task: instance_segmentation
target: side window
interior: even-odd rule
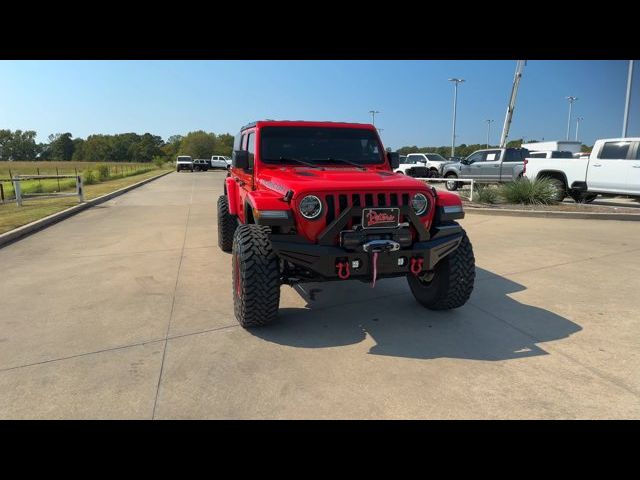
[[[496,151],[490,151],[484,152],[483,161],[499,161],[500,159],[500,153],[502,153],[498,150],[494,150]],[[505,161],[509,161],[509,157],[508,154],[505,160]]]
[[[600,159],[626,159],[632,142],[624,141],[620,142],[606,142],[602,148],[598,157]]]
[[[251,132],[248,136],[247,146],[249,161],[249,169],[252,170],[254,165],[255,145],[255,132]]]
[[[247,150],[247,139],[248,135],[247,134],[243,134],[241,144],[241,148],[239,149],[244,151]]]
[[[240,150],[241,146],[241,133],[238,133],[235,137],[234,139],[233,150]]]
[[[640,160],[640,143],[638,143],[637,146],[636,155],[636,159],[639,160]]]
[[[529,155],[531,156],[529,157],[534,158],[545,158],[546,156],[546,154],[544,153],[534,153]]]
[[[408,157],[407,155],[406,162],[408,164],[415,164],[416,162],[416,156],[414,155],[409,155]]]
[[[486,152],[478,152],[474,154],[473,154],[469,157],[468,158],[468,163],[474,163],[482,161],[484,161],[484,153]]]

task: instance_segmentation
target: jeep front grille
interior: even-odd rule
[[[350,207],[393,207],[408,206],[410,195],[407,193],[391,192],[381,192],[377,193],[365,193],[341,194],[337,195],[331,194],[327,194],[324,198],[327,208],[325,217],[327,225],[331,224],[343,211]],[[347,224],[348,228],[352,228],[354,224],[358,225],[361,221],[361,217],[355,217]],[[401,218],[401,222],[407,221],[407,219]]]

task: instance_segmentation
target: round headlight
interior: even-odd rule
[[[421,193],[417,193],[412,200],[412,206],[414,210],[417,215],[422,215],[427,211],[429,204],[427,197]]]
[[[313,195],[308,195],[302,199],[299,206],[300,212],[302,216],[308,219],[315,219],[321,214],[322,210],[322,204],[319,198]]]

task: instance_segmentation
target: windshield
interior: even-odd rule
[[[324,164],[331,163],[342,164],[355,163],[359,165],[366,164],[379,164],[384,162],[384,155],[376,134],[372,130],[349,128],[314,127],[263,127],[260,134],[261,158],[265,163],[296,163],[295,159],[311,163]]]
[[[445,162],[447,161],[445,158],[438,154],[426,154],[427,158],[431,161]]]

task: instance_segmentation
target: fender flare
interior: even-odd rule
[[[225,179],[225,183],[230,215],[238,216],[238,204],[239,196],[238,185],[234,177],[229,176]]]

